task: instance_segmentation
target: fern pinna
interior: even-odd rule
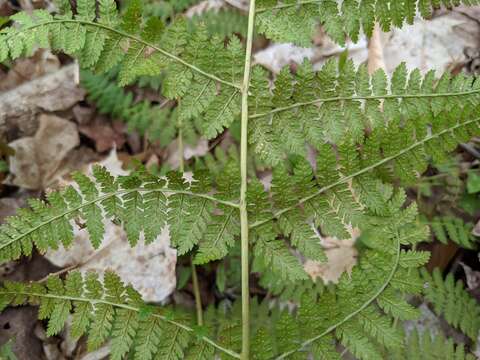
[[[141,75],[163,75],[161,95],[176,102],[177,121],[199,121],[202,135],[212,140],[241,118],[240,161],[228,161],[220,172],[194,172],[192,181],[186,181],[181,172],[172,172],[160,179],[141,169],[127,177],[112,177],[104,168],[95,167],[92,178],[78,173],[74,178],[78,185],[47,194],[47,201],[33,200],[0,228],[0,257],[7,261],[31,254],[34,246],[40,251],[72,244],[75,220],[83,221],[95,248],[102,244],[105,218],[123,224],[132,247],[139,241],[153,242],[162,229],[168,225],[172,244],[180,254],[192,253],[194,263],[203,264],[226,257],[241,238],[242,298],[231,308],[207,309],[205,326],[193,325],[188,312],[144,304],[132,287],[123,285],[116,275],[107,273],[101,283],[94,274],[71,273],[63,280],[53,276],[44,284],[5,283],[0,292],[2,308],[29,303],[40,305],[39,316],[48,320],[48,334],[56,335],[72,312],[75,336],[88,335],[89,349],[94,349],[110,339],[112,358],[159,359],[211,359],[216,356],[246,359],[298,358],[339,359],[338,344],[360,359],[383,359],[399,353],[411,342],[420,343],[413,335],[406,337],[400,321],[416,319],[420,311],[406,301],[409,296],[423,292],[425,280],[417,270],[428,261],[429,253],[415,250],[417,244],[429,238],[429,228],[418,219],[416,205],[408,200],[402,187],[414,183],[432,160],[440,161],[459,144],[479,133],[480,82],[464,75],[437,77],[432,71],[422,76],[419,70],[408,71],[402,63],[389,80],[382,70],[370,75],[364,66],[356,68],[351,61],[329,61],[319,72],[306,62],[294,72],[286,68],[274,77],[251,60],[254,30],[273,40],[308,45],[315,25],[322,24],[329,35],[341,45],[347,35],[356,42],[361,27],[368,37],[376,20],[383,29],[412,22],[416,10],[426,18],[440,5],[440,0],[392,1],[381,0],[301,1],[250,0],[245,40],[232,35],[229,40],[209,35],[205,24],[188,33],[186,20],[178,15],[167,24],[156,18],[143,19],[140,2],[133,0],[120,16],[113,0],[78,0],[75,14],[67,1],[59,1],[55,16],[42,10],[12,15],[12,25],[0,30],[0,62],[30,55],[39,45],[76,57],[83,68],[102,74],[117,66],[120,86],[132,83]],[[335,285],[327,286],[313,281],[302,267],[305,260],[325,261],[322,238],[355,239],[359,252],[358,264]],[[249,297],[249,264],[262,287],[285,299],[295,298],[296,309],[291,312]],[[256,160],[273,169],[272,185],[267,189],[247,167],[248,151],[252,149]],[[445,346],[457,359],[469,358],[462,347]],[[307,145],[316,151],[316,165],[306,159]],[[460,1],[443,1],[446,6],[458,5]],[[425,334],[424,346],[432,346]]]

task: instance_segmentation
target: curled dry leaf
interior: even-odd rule
[[[167,229],[163,231],[151,245],[145,245],[142,238],[134,248],[129,245],[125,232],[122,227],[115,224],[110,221],[104,221],[105,233],[103,242],[99,249],[95,250],[90,243],[88,234],[85,229],[80,229],[74,224],[74,231],[75,239],[72,247],[67,250],[62,248],[56,251],[48,251],[44,256],[58,267],[76,267],[82,272],[93,270],[101,275],[107,270],[112,270],[120,276],[125,283],[130,283],[135,289],[141,293],[146,302],[161,302],[175,289],[176,281],[175,271],[176,261],[176,251],[170,248],[170,240]],[[114,149],[107,159],[99,163],[104,166],[114,175],[128,175],[126,171],[122,169],[122,165]],[[91,166],[85,171],[87,175],[91,175]]]
[[[265,49],[257,52],[254,57],[255,63],[264,66],[275,73],[279,73],[284,66],[294,64],[301,64],[306,59],[312,60],[314,54],[314,50],[310,48],[305,48],[286,43],[282,44],[273,44]]]
[[[467,288],[472,291],[480,290],[480,272],[474,270],[469,266],[462,262],[459,263],[462,267],[465,273],[466,278]]]

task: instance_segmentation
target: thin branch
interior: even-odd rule
[[[278,211],[274,215],[267,219],[256,222],[250,225],[250,229],[255,228],[271,221],[292,210],[302,204],[310,200],[335,187],[345,183],[354,178],[364,174],[401,156],[407,153],[431,140],[441,137],[446,134],[464,126],[474,123],[479,122],[480,118],[476,118],[453,126],[443,130],[436,134],[428,136],[421,140],[414,143],[408,147],[400,151],[396,154],[385,158],[375,163],[352,174],[342,178],[333,183],[323,187],[316,192],[299,200],[296,204]]]
[[[57,19],[53,20],[47,21],[23,28],[14,33],[3,38],[7,42],[12,37],[17,36],[19,32],[26,32],[35,28],[45,26],[52,24],[67,23],[72,23],[85,25],[100,28],[115,34],[119,35],[124,38],[127,38],[151,48],[169,58],[208,78],[237,89],[241,89],[240,85],[222,79],[213,74],[207,72],[171,53],[157,46],[134,35],[129,34],[117,29],[108,26],[104,24],[88,21],[72,19]]]
[[[296,352],[304,350],[307,346],[318,340],[336,329],[357,315],[365,309],[371,304],[380,296],[390,283],[397,270],[399,264],[400,254],[400,238],[397,232],[396,239],[397,240],[396,247],[397,249],[394,263],[392,268],[388,276],[385,281],[379,289],[364,303],[356,310],[346,316],[342,320],[331,326],[324,331],[320,334],[303,342],[299,348],[286,352],[277,357],[276,360],[280,360],[285,358],[295,353]]]
[[[263,117],[277,113],[294,109],[300,107],[312,105],[320,103],[334,102],[339,101],[348,101],[371,100],[394,99],[421,98],[432,98],[443,97],[462,96],[475,94],[480,93],[480,89],[474,89],[474,90],[459,92],[447,93],[425,94],[402,94],[394,95],[396,94],[385,95],[359,96],[343,97],[321,98],[316,99],[306,102],[301,102],[293,104],[288,106],[276,108],[268,112],[250,115],[250,119],[258,118]]]
[[[117,303],[103,299],[94,299],[64,295],[60,295],[48,293],[39,293],[23,291],[19,292],[9,291],[4,290],[0,293],[11,295],[23,295],[32,297],[56,299],[67,301],[80,302],[86,302],[93,305],[100,304],[105,304],[114,307],[133,311],[140,312],[140,308],[130,305]],[[206,336],[199,336],[200,339],[208,343],[217,349],[235,358],[240,359],[240,354],[237,353],[218,344]],[[194,329],[186,325],[156,313],[153,313],[149,316],[153,316],[180,328],[188,332],[194,332]]]

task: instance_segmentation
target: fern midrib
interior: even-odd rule
[[[390,283],[394,276],[397,270],[399,265],[401,245],[400,244],[400,237],[398,233],[396,235],[396,251],[395,260],[391,270],[388,276],[385,281],[379,289],[365,302],[356,310],[352,312],[346,316],[341,320],[335,324],[331,326],[324,331],[318,335],[307,340],[303,342],[299,348],[286,352],[275,358],[276,360],[280,360],[285,358],[295,353],[304,349],[309,345],[323,337],[336,329],[360,313],[364,310],[378,298],[384,291]]]
[[[178,327],[177,327],[173,336],[171,339],[171,340],[168,352],[168,359],[171,359],[171,357],[170,357],[173,352],[174,346],[175,348],[177,338],[180,332],[180,328]]]
[[[222,239],[223,235],[226,231],[227,226],[230,221],[231,217],[232,218],[234,212],[233,208],[228,215],[225,220],[222,224],[220,231],[218,232],[216,237],[213,243],[213,246],[217,246],[217,243]]]
[[[19,29],[17,33],[6,36],[1,40],[8,41],[20,32],[25,32],[40,27],[52,24],[67,23],[71,23],[79,25],[86,25],[103,29],[119,35],[124,38],[127,38],[151,48],[169,58],[179,63],[204,76],[218,82],[234,88],[240,90],[241,86],[239,85],[220,78],[213,74],[207,72],[173,54],[155,45],[136,36],[114,28],[104,24],[90,21],[71,19],[56,19],[54,20],[46,21]]]
[[[248,117],[251,119],[260,118],[280,112],[291,110],[300,107],[312,105],[320,103],[324,103],[342,101],[349,101],[372,100],[395,99],[422,98],[454,97],[470,95],[480,93],[480,89],[474,89],[474,90],[459,92],[440,93],[422,94],[394,94],[380,95],[358,96],[343,96],[327,98],[319,98],[305,102],[300,102],[283,107],[279,107],[264,113],[253,114]]]
[[[105,194],[92,200],[70,209],[62,213],[52,217],[46,221],[42,222],[34,227],[7,242],[0,245],[0,251],[6,247],[22,239],[36,231],[42,227],[52,223],[53,222],[79,210],[90,205],[103,201],[112,197],[116,197],[120,195],[129,194],[133,192],[144,192],[148,193],[155,192],[161,192],[171,194],[179,194],[202,198],[208,200],[226,205],[231,207],[238,208],[238,204],[228,201],[221,200],[209,195],[203,194],[198,194],[186,191],[167,189],[157,189],[135,188],[136,189],[121,190],[116,192]]]
[[[48,299],[88,303],[92,305],[101,304],[107,305],[116,308],[128,310],[140,313],[141,309],[132,305],[117,303],[103,299],[95,299],[63,295],[59,295],[46,293],[42,293],[23,291],[10,291],[3,289],[0,294],[12,295],[16,296],[20,295],[38,298],[48,298]],[[240,355],[232,350],[223,347],[215,342],[211,339],[205,336],[200,336],[199,338],[213,346],[219,350],[235,358],[240,359]],[[188,332],[195,332],[193,328],[183,324],[159,314],[152,313],[150,315],[184,330]]]
[[[218,119],[223,115],[228,108],[235,97],[238,93],[238,90],[234,90],[228,100],[224,105],[221,111],[217,116],[214,121],[210,122],[213,124],[216,124]]]
[[[393,160],[407,153],[431,140],[435,139],[464,126],[480,121],[480,118],[476,118],[453,126],[445,129],[435,134],[428,136],[421,140],[400,151],[396,154],[385,158],[375,163],[352,174],[342,178],[331,184],[323,187],[316,192],[299,200],[296,204],[293,205],[278,211],[268,219],[255,222],[249,226],[252,229],[278,218],[285,213],[294,209],[298,206],[310,200],[335,187],[345,183],[352,179],[353,179]]]
[[[209,212],[205,210],[207,210],[207,200],[203,200],[205,201],[202,201],[202,205],[200,210],[198,213],[198,218],[201,219],[205,219],[209,214]],[[190,225],[191,229],[190,234],[191,232],[190,236],[195,233],[195,230],[198,230],[199,224],[199,222],[195,222],[195,223]]]

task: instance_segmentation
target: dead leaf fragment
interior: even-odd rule
[[[79,145],[79,136],[75,125],[71,122],[53,115],[41,115],[39,118],[39,128],[33,137],[27,137],[16,140],[9,144],[15,151],[15,155],[9,158],[10,175],[4,183],[18,186],[29,189],[44,189],[51,185],[58,177],[62,175],[62,164],[72,149]]]
[[[79,127],[79,131],[86,136],[94,141],[96,150],[101,153],[112,149],[113,147],[120,148],[123,146],[126,140],[124,135],[112,126],[109,125],[106,120],[102,119],[101,117],[97,117],[92,123],[86,125],[82,125]]]
[[[327,262],[322,262],[307,260],[304,264],[304,268],[313,280],[320,278],[327,284],[330,282],[336,284],[344,272],[350,274],[354,266],[356,265],[358,252],[354,245],[355,241],[354,239],[340,240],[334,237],[326,237],[321,240],[322,245],[325,249],[325,253],[327,257]]]
[[[48,112],[52,112],[64,110],[69,108],[84,99],[84,90],[80,89],[77,82],[78,65],[73,64],[65,66],[57,71],[24,83],[6,92],[0,93],[0,135],[3,136],[10,133],[32,135],[37,128],[38,120],[37,114]]]
[[[475,236],[480,237],[480,219],[476,224],[472,230],[472,234]]]
[[[60,62],[57,56],[53,55],[49,50],[39,49],[32,57],[17,59],[2,81],[0,83],[0,92],[8,90],[16,87],[23,83],[27,82],[50,73],[54,73],[60,69]]]

